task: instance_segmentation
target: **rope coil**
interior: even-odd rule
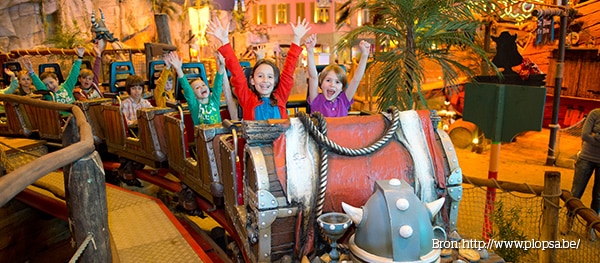
[[[400,120],[399,116],[400,112],[396,107],[389,107],[388,112],[393,114],[392,123],[388,128],[384,136],[372,144],[362,148],[349,148],[341,146],[331,140],[319,130],[305,113],[299,111],[298,117],[301,121],[313,139],[320,145],[337,154],[351,157],[367,155],[377,151],[386,144],[393,136],[399,126]],[[317,118],[325,118],[319,113],[312,113]]]
[[[327,136],[328,129],[325,117],[319,112],[312,113],[311,116],[315,117],[318,127],[305,112],[299,112],[297,116],[303,124],[305,128],[320,147],[320,163],[319,176],[318,195],[315,204],[315,212],[313,215],[313,219],[322,215],[328,180],[328,151],[330,150],[338,154],[352,157],[366,155],[377,151],[387,144],[396,132],[400,122],[399,110],[394,106],[387,110],[393,114],[392,124],[388,128],[385,134],[374,143],[363,148],[356,149],[344,147],[330,140]],[[330,241],[328,237],[320,230],[321,236],[324,240]],[[346,245],[342,244],[337,244],[341,250],[348,249]],[[306,220],[304,229],[308,229],[306,225],[312,220]]]

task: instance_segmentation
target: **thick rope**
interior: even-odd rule
[[[299,112],[297,115],[311,136],[320,145],[320,168],[319,177],[318,196],[316,201],[314,218],[316,218],[322,215],[328,180],[328,149],[338,154],[348,156],[360,156],[369,154],[378,150],[386,144],[395,134],[400,122],[399,111],[396,107],[392,107],[387,111],[392,113],[393,117],[392,122],[384,136],[374,143],[366,147],[358,149],[347,148],[341,146],[327,138],[327,124],[324,116],[319,111],[310,115],[315,118],[318,123],[317,128],[310,117],[304,112]],[[344,244],[338,244],[338,248],[342,250],[346,250],[349,248]],[[319,231],[324,239],[329,242],[331,241],[324,233],[323,231]]]
[[[69,263],[75,263],[84,251],[89,243],[90,242],[92,242],[94,250],[98,249],[97,248],[95,242],[93,238],[93,234],[89,232],[86,238],[79,247],[73,256],[70,260]]]
[[[315,212],[316,212],[316,217],[320,216],[322,213],[324,202],[328,181],[328,150],[324,147],[320,147],[320,156],[321,154],[320,162],[319,185],[319,189]],[[326,121],[324,117],[321,113],[317,112],[315,115],[319,123],[319,130],[323,135],[327,136],[327,125]]]
[[[399,118],[399,110],[395,107],[391,107],[387,110],[393,114],[392,124],[388,128],[387,132],[377,141],[372,144],[365,147],[357,149],[344,147],[332,141],[321,132],[317,128],[307,115],[300,111],[297,115],[311,136],[319,145],[324,146],[329,150],[337,154],[351,157],[367,155],[377,151],[386,144],[393,136],[399,126],[400,119]]]

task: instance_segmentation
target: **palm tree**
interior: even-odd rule
[[[427,109],[427,104],[421,91],[428,68],[423,67],[427,62],[441,66],[444,83],[448,86],[455,86],[461,76],[471,77],[476,75],[475,69],[480,68],[482,63],[487,64],[497,71],[481,46],[477,44],[478,38],[476,32],[483,22],[478,20],[477,15],[485,14],[491,0],[449,0],[445,1],[435,0],[364,0],[357,2],[346,1],[340,8],[340,16],[337,21],[338,28],[353,14],[368,9],[374,22],[354,29],[340,39],[336,48],[346,48],[358,38],[374,37],[377,42],[374,58],[368,67],[377,69],[374,91],[380,110],[384,110],[393,105],[403,110],[417,108],[418,102]]]

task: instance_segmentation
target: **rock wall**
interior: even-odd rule
[[[42,19],[42,7],[40,1],[22,0],[5,0],[0,2],[0,52],[7,52],[13,49],[18,49],[28,47],[33,47],[42,43],[45,38]]]
[[[96,19],[100,20],[99,8],[103,11],[105,18],[105,23],[108,28],[126,47],[137,48],[143,48],[144,42],[153,42],[157,40],[155,23],[150,0],[104,0],[100,1],[84,0],[0,0],[0,52],[6,52],[19,49],[32,49],[45,46],[44,41],[49,37],[44,25],[57,24],[64,29],[71,29],[78,28],[83,33],[79,36],[85,39],[91,39],[91,12],[96,11]],[[172,42],[182,50],[187,50],[186,40],[188,39],[189,23],[186,19],[174,18],[169,20]],[[179,15],[182,10],[181,5],[176,5]]]

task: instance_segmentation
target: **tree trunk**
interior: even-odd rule
[[[156,25],[158,38],[158,42],[171,45],[172,44],[167,14],[161,13],[157,13],[159,14],[154,14],[155,23]]]

